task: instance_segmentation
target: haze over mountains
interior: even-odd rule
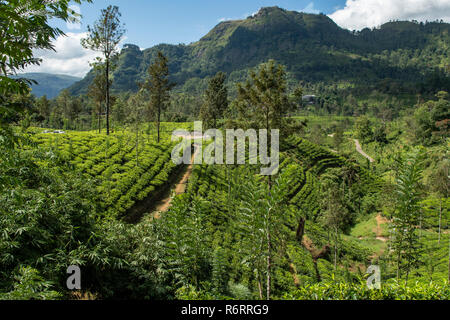
[[[311,83],[345,83],[355,85],[375,85],[387,79],[401,86],[424,86],[432,80],[444,89],[449,85],[450,64],[449,60],[450,24],[442,23],[389,22],[376,29],[365,29],[356,33],[341,28],[327,16],[289,11],[276,7],[263,8],[255,15],[243,20],[227,21],[221,22],[199,41],[188,45],[175,45],[163,44],[141,51],[138,46],[130,44],[124,46],[120,55],[117,68],[114,74],[114,92],[136,91],[138,87],[137,83],[143,80],[148,67],[159,50],[169,57],[172,81],[178,84],[177,90],[191,93],[203,87],[204,79],[224,70],[229,76],[229,82],[242,81],[246,77],[248,69],[272,58],[286,66],[291,82],[302,80]],[[84,79],[72,85],[69,89],[72,94],[85,94],[94,74],[90,72]]]
[[[16,76],[33,80],[37,82],[37,84],[31,84],[32,92],[36,97],[40,97],[46,95],[49,100],[57,96],[61,90],[67,88],[76,82],[81,80],[81,78],[65,75],[61,75],[45,73],[26,73]]]

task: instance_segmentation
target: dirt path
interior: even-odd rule
[[[366,158],[367,158],[372,164],[375,160],[368,155],[362,150],[359,140],[355,139],[352,140],[354,140],[357,152],[359,153]]]
[[[374,230],[376,234],[376,239],[381,241],[386,242],[389,240],[387,237],[382,236],[382,232],[381,225],[386,224],[389,222],[389,221],[380,214],[378,214],[376,218],[377,224],[377,226],[375,230]]]
[[[363,151],[360,143],[359,140],[355,139],[352,140],[355,142],[356,151],[362,155],[364,157],[368,159],[371,163],[375,162],[375,160],[368,155]],[[335,134],[333,133],[334,134],[329,134],[328,137],[334,137]],[[332,152],[336,152],[337,153],[335,150],[331,150]]]
[[[200,150],[198,147],[195,147],[195,151],[191,158],[191,161],[181,179],[177,182],[175,186],[166,197],[158,201],[153,212],[153,218],[159,219],[162,213],[167,211],[170,207],[173,198],[173,194],[177,195],[182,194],[186,191],[187,184],[192,174],[193,168],[193,163],[195,158],[198,154]]]

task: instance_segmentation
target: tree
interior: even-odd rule
[[[128,120],[130,124],[133,124],[136,131],[136,145],[135,149],[136,153],[136,166],[139,167],[139,132],[141,124],[143,118],[144,108],[144,101],[143,97],[144,93],[142,89],[135,94],[130,96],[128,100]]]
[[[450,102],[448,99],[448,92],[442,91],[435,95],[438,99],[438,101],[431,100],[419,106],[414,113],[415,123],[415,133],[417,142],[428,145],[441,141],[448,136],[450,117]]]
[[[42,119],[42,122],[48,123],[50,116],[51,109],[50,106],[50,101],[48,100],[46,95],[43,96],[37,99],[36,104],[37,109],[39,114]]]
[[[323,199],[321,204],[322,212],[322,217],[324,224],[333,234],[334,250],[334,268],[337,269],[338,252],[339,236],[345,225],[350,225],[351,221],[350,212],[345,204],[345,189],[341,188],[339,184],[339,176],[343,175],[342,171],[338,169],[331,169],[328,174],[327,174],[322,177],[323,181],[322,188],[324,189],[323,193],[327,195]],[[342,180],[342,184],[346,183]]]
[[[209,80],[208,87],[205,93],[205,100],[201,109],[200,113],[200,117],[207,127],[217,128],[217,119],[221,118],[228,107],[228,93],[227,89],[225,85],[226,75],[222,72],[218,72],[214,77]]]
[[[419,224],[421,207],[420,206],[421,194],[422,164],[424,156],[422,150],[413,150],[413,151],[397,159],[398,167],[394,193],[395,199],[395,207],[392,216],[392,220],[391,227],[393,231],[393,236],[391,240],[391,245],[396,260],[397,278],[398,280],[403,269],[406,273],[406,282],[412,269],[420,263],[419,258],[420,248],[419,239],[417,233],[417,228]]]
[[[355,124],[355,129],[356,137],[362,141],[363,142],[368,142],[372,141],[373,137],[373,134],[371,126],[371,122],[367,116],[363,116],[358,118]]]
[[[104,73],[106,88],[106,123],[107,135],[109,135],[109,118],[111,101],[110,100],[110,75],[111,69],[114,69],[113,59],[118,55],[118,45],[122,39],[125,32],[125,30],[120,22],[121,15],[117,6],[110,6],[102,10],[100,18],[96,22],[93,27],[88,26],[88,32],[89,34],[87,38],[81,40],[82,46],[88,49],[94,50],[102,53],[105,65]]]
[[[123,93],[125,94],[120,94],[117,98],[115,102],[112,106],[112,109],[113,121],[120,124],[123,124],[126,117],[127,101],[129,97],[129,93]]]
[[[18,93],[26,94],[29,86],[33,81],[22,78],[15,79],[8,77],[31,65],[39,65],[41,60],[33,56],[37,49],[54,50],[53,40],[64,33],[59,28],[53,27],[48,23],[50,19],[59,19],[66,21],[77,19],[77,15],[74,11],[69,9],[69,0],[52,1],[32,0],[2,0],[0,4],[0,115],[0,134],[7,139],[0,139],[9,144],[14,143],[15,139],[9,128],[6,119],[23,111],[22,105],[8,101],[9,95]],[[85,2],[93,2],[90,0],[73,0],[77,3]]]
[[[373,140],[382,144],[386,144],[388,142],[386,132],[386,128],[385,124],[376,124],[373,131]]]
[[[273,59],[266,63],[260,64],[258,68],[250,71],[249,78],[244,84],[240,83],[237,86],[238,95],[234,102],[233,107],[237,112],[238,119],[242,127],[256,129],[265,129],[268,133],[272,130],[279,130],[281,140],[285,139],[296,129],[300,128],[302,125],[298,123],[294,123],[291,119],[287,117],[289,111],[294,109],[295,105],[290,98],[287,91],[286,74],[284,67],[276,63]],[[268,175],[268,186],[271,187],[272,176]],[[269,141],[268,151],[271,149],[271,141]]]
[[[148,78],[145,83],[140,86],[145,90],[148,90],[150,97],[150,102],[149,106],[152,112],[156,113],[157,117],[157,141],[160,142],[160,129],[161,113],[166,110],[169,103],[171,89],[176,85],[168,80],[169,75],[168,60],[162,52],[158,52],[156,60],[153,64],[151,64],[148,70]]]
[[[65,125],[65,129],[68,129],[69,127],[73,127],[73,124],[76,119],[81,111],[82,108],[80,98],[72,97],[68,89],[64,89],[59,95],[56,99],[57,108],[55,109],[61,114],[59,114],[62,118]]]
[[[448,198],[449,191],[450,185],[449,186],[448,169],[449,165],[447,160],[443,160],[434,171],[431,176],[431,187],[432,191],[438,195],[439,199],[439,227],[438,240],[438,244],[440,244],[441,237],[442,215],[442,199]]]
[[[343,125],[338,125],[336,129],[336,131],[333,136],[333,144],[335,148],[339,151],[342,144],[344,140],[344,130],[342,126]]]
[[[418,108],[414,111],[415,129],[415,135],[416,141],[423,144],[423,145],[427,145],[431,143],[431,139],[434,128],[433,122],[430,115],[430,105],[423,105]]]
[[[103,75],[100,67],[96,69],[96,75],[93,80],[88,90],[88,95],[94,102],[96,106],[95,112],[97,113],[98,119],[98,129],[101,134],[101,125],[102,109],[102,105],[106,99],[106,79]]]
[[[254,270],[260,299],[263,299],[263,295],[264,279],[266,284],[265,297],[269,300],[271,296],[272,280],[272,276],[277,249],[281,247],[281,243],[283,239],[282,226],[286,223],[286,215],[287,207],[285,201],[285,197],[288,187],[288,177],[280,174],[270,190],[261,187],[261,181],[250,172],[246,172],[246,177],[243,182],[242,195],[242,201],[239,206],[236,216],[236,228],[238,233],[241,234],[243,239],[240,247],[244,254],[245,258],[244,262],[252,270]]]
[[[450,120],[450,104],[449,95],[446,91],[441,91],[436,94],[438,101],[434,102],[433,108],[431,112],[431,119],[433,122],[435,128],[433,134],[437,141],[444,141],[449,135],[450,130],[449,126]]]
[[[247,127],[257,129],[264,129],[268,130],[275,129],[279,129],[281,137],[287,137],[293,128],[292,123],[286,116],[289,111],[295,108],[294,104],[290,100],[287,92],[286,77],[286,73],[282,65],[276,64],[274,60],[271,60],[267,63],[263,63],[255,70],[250,71],[249,78],[244,84],[238,83],[238,95],[235,104],[239,115],[239,119]]]
[[[71,97],[69,105],[68,113],[68,117],[70,125],[72,128],[76,129],[77,127],[79,116],[82,110],[82,102],[80,97]]]

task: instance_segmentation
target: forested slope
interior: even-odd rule
[[[378,29],[367,29],[354,33],[339,27],[328,16],[302,13],[281,9],[277,7],[263,8],[255,15],[243,20],[221,22],[199,41],[188,45],[173,45],[163,44],[141,51],[136,45],[125,45],[119,58],[118,65],[115,75],[114,89],[118,92],[137,90],[137,82],[142,81],[147,69],[159,50],[169,58],[171,78],[178,84],[178,91],[193,93],[204,85],[202,81],[220,71],[226,71],[230,76],[229,82],[241,81],[246,75],[248,69],[273,58],[286,66],[291,80],[331,84],[335,82],[347,83],[358,86],[363,85],[378,86],[380,81],[385,80],[384,86],[399,86],[406,90],[423,90],[449,89],[449,35],[450,25],[445,23],[392,22],[384,24]],[[69,90],[74,94],[86,93],[94,74],[89,73],[86,78],[72,86]]]

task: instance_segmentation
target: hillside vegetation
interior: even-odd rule
[[[229,74],[229,82],[242,81],[245,77],[249,69],[272,58],[286,66],[291,80],[327,84],[340,83],[360,87],[384,85],[388,89],[410,92],[418,86],[425,92],[432,88],[443,90],[449,88],[449,62],[450,24],[433,22],[427,24],[410,22],[392,22],[384,24],[378,29],[365,29],[356,33],[341,28],[326,16],[289,11],[276,7],[263,8],[255,15],[243,20],[221,22],[199,41],[188,45],[174,45],[162,44],[142,51],[135,45],[125,45],[119,58],[118,67],[115,73],[114,89],[118,92],[135,91],[158,51],[162,51],[170,60],[170,71],[172,80],[178,84],[178,91],[197,95],[204,87],[204,79],[212,76],[220,70]],[[70,92],[76,95],[87,92],[87,88],[93,77],[92,71],[81,81],[71,87]]]
[[[50,16],[69,21],[68,0],[53,2],[16,0],[0,1],[1,35],[0,45],[0,299],[78,299],[145,300],[222,299],[226,300],[325,299],[381,299],[436,300],[449,298],[450,264],[449,186],[450,98],[448,87],[448,23],[389,22],[377,29],[351,33],[340,28],[325,16],[291,12],[276,7],[265,8],[245,20],[222,22],[200,41],[186,46],[162,45],[143,51],[130,44],[119,53],[118,46],[124,35],[118,6],[108,6],[82,41],[83,46],[102,52],[103,58],[86,78],[70,88],[77,96],[65,89],[54,99],[34,97],[28,80],[9,76],[25,66],[36,64],[35,49],[48,49],[60,31],[47,23]],[[71,283],[67,268],[81,271],[81,283]],[[105,28],[117,31],[104,37]],[[29,37],[31,31],[41,36]]]

